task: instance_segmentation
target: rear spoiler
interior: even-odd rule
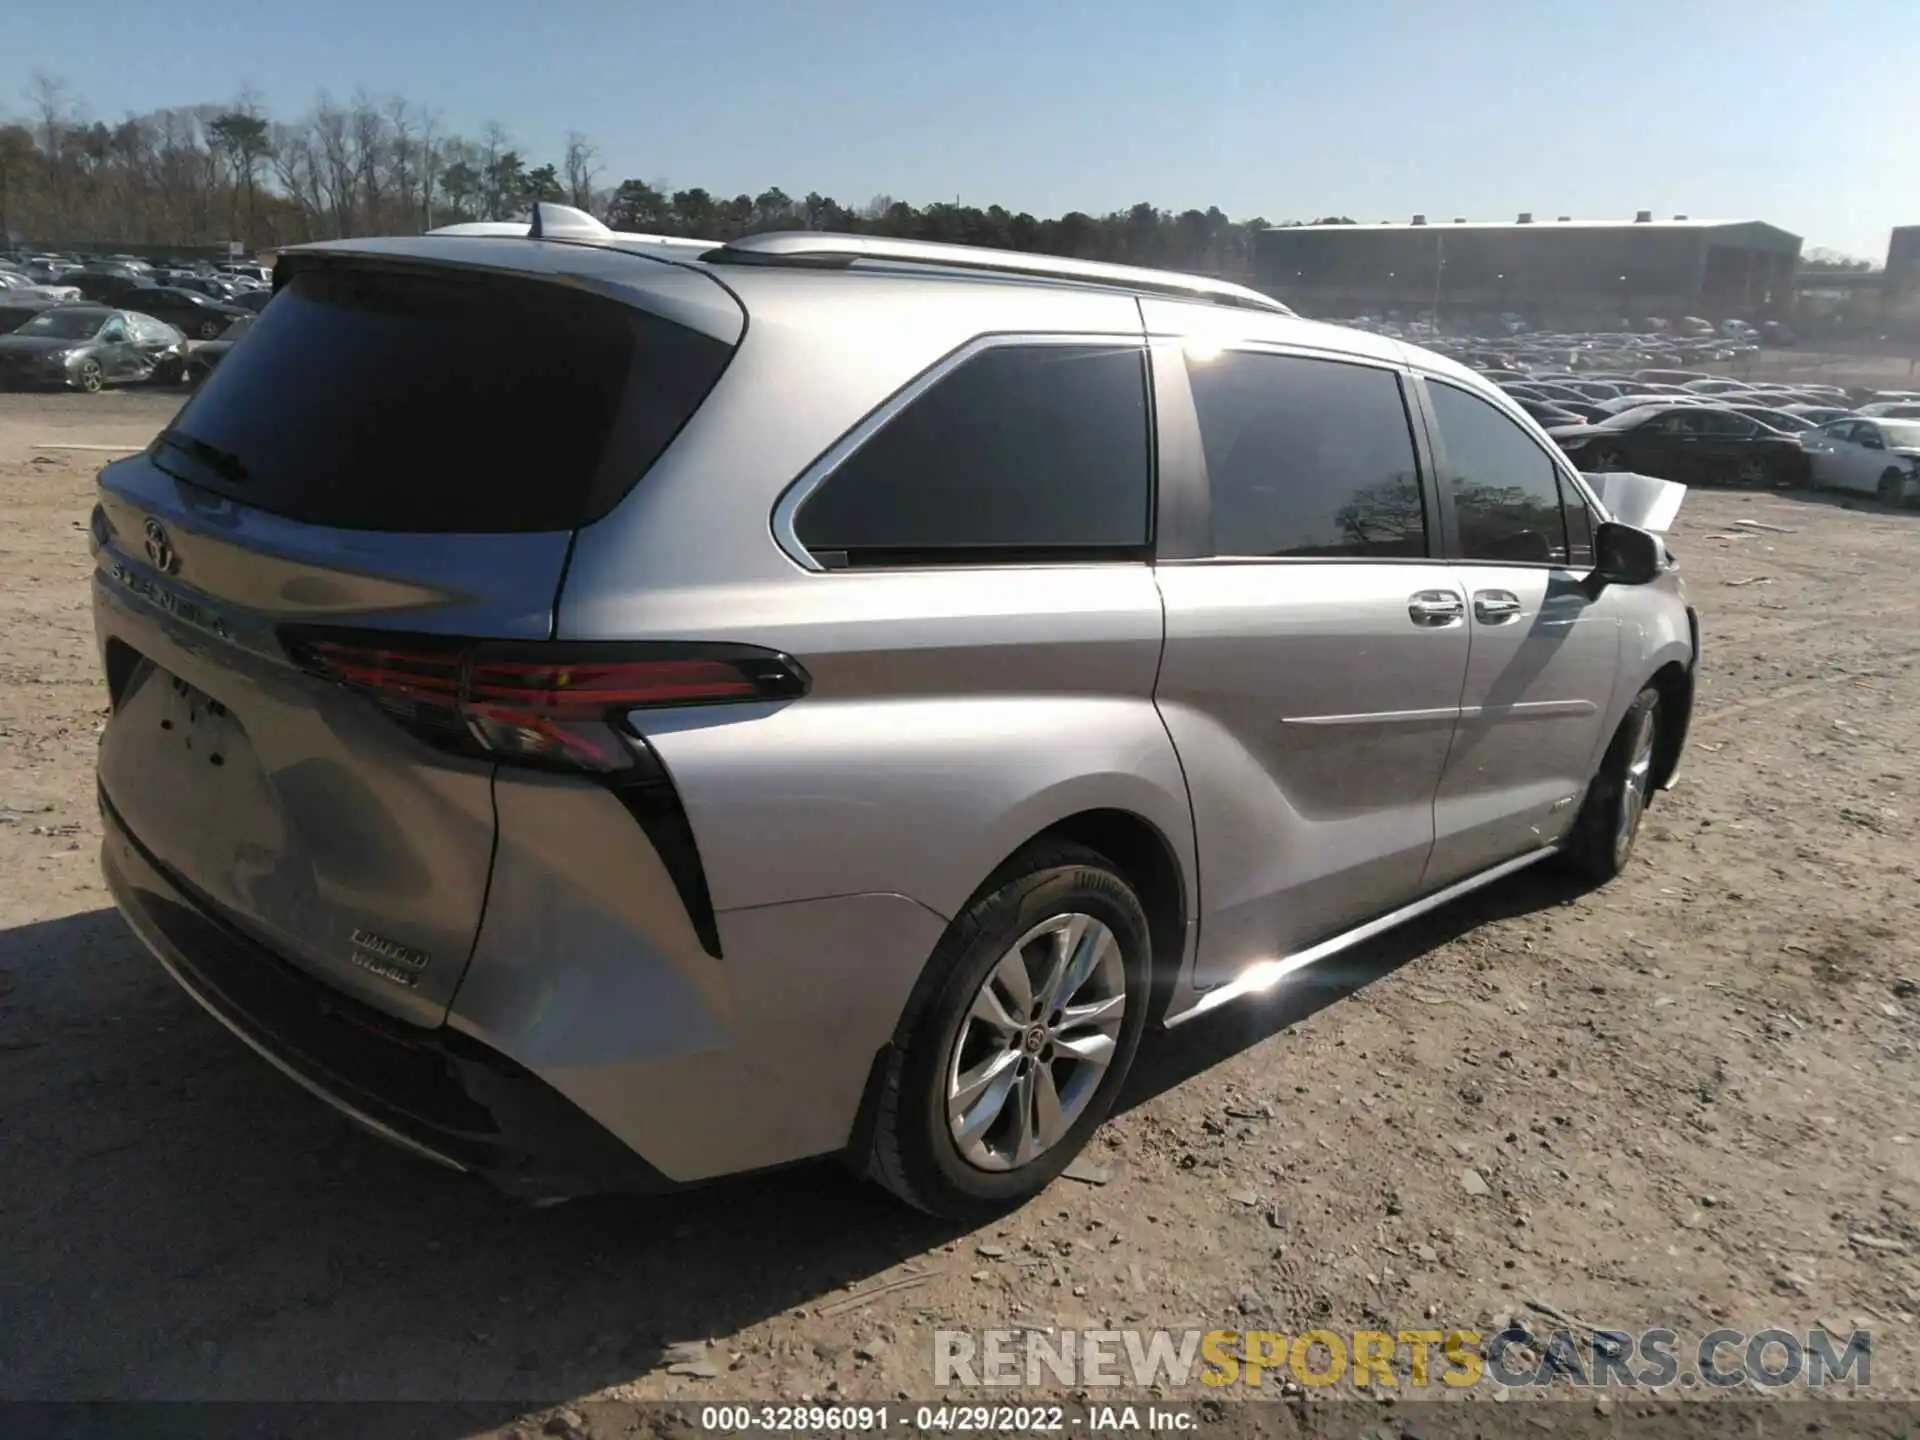
[[[464,222],[430,229],[424,235],[440,237],[524,238],[628,252],[670,262],[696,259],[721,246],[722,242],[698,238],[612,230],[585,211],[551,202],[536,202],[527,220]],[[338,242],[322,242],[278,253],[273,269],[272,288],[276,294],[289,277],[288,257],[302,250],[323,249]]]
[[[1658,534],[1669,532],[1689,488],[1683,484],[1651,476],[1631,473],[1609,472],[1605,473],[1583,473],[1583,479],[1615,521]]]

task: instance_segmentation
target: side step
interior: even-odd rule
[[[1379,935],[1557,853],[1558,846],[1547,846],[1487,869],[1349,931],[1283,958],[1256,962],[1231,981],[1201,995],[1190,1008],[1165,1018],[1163,1024],[1170,1028],[1248,996],[1266,993],[1287,977],[1318,962]]]

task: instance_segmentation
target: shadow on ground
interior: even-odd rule
[[[668,1342],[729,1334],[794,1306],[811,1306],[954,1237],[828,1162],[661,1199],[582,1201],[548,1210],[527,1210],[366,1137],[264,1065],[172,986],[108,909],[0,932],[0,1093],[6,1094],[0,1184],[11,1214],[0,1278],[0,1399],[455,1399],[459,1410],[414,1412],[409,1433],[472,1433],[532,1406],[590,1393],[652,1370]],[[1148,1040],[1123,1102],[1135,1107],[1485,920],[1557,903],[1574,893],[1550,878],[1529,871],[1331,962],[1275,999],[1250,1003]]]

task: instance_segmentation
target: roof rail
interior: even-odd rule
[[[1291,315],[1295,313],[1279,301],[1250,288],[1225,281],[1183,273],[991,248],[860,235],[785,230],[759,233],[732,240],[699,257],[707,263],[778,266],[850,267],[863,261],[1063,280]]]

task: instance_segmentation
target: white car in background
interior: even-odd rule
[[[1853,417],[1835,420],[1801,434],[1800,440],[1807,453],[1811,482],[1816,487],[1873,494],[1889,505],[1908,503],[1920,490],[1920,419]]]
[[[76,287],[36,282],[24,273],[8,269],[0,269],[0,295],[15,299],[37,299],[53,301],[69,301],[81,299],[81,293]]]

